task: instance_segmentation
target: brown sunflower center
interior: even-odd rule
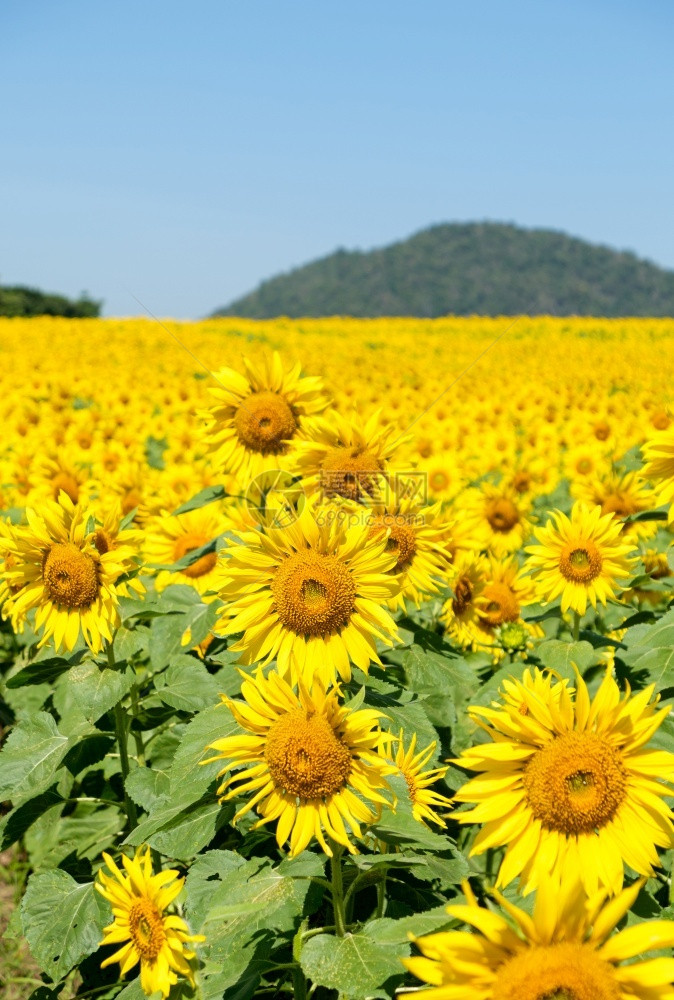
[[[509,499],[505,497],[500,497],[489,501],[486,511],[486,517],[491,527],[495,532],[506,533],[512,530],[518,523],[520,519],[519,511],[513,502]]]
[[[601,509],[603,514],[611,513],[619,517],[626,517],[637,512],[639,508],[630,497],[621,493],[613,493],[606,496],[601,504]]]
[[[276,570],[271,586],[277,612],[282,623],[298,635],[318,636],[334,633],[347,624],[354,610],[356,590],[350,571],[336,556],[305,550],[287,557]]]
[[[347,782],[351,771],[352,761],[351,753],[325,716],[298,708],[280,717],[269,729],[265,749],[265,760],[276,787],[302,799],[322,799],[337,793]]]
[[[161,914],[157,907],[147,899],[142,898],[136,900],[130,908],[128,918],[131,937],[136,948],[142,959],[152,962],[156,960],[166,940]]]
[[[576,462],[576,471],[581,474],[587,474],[591,472],[594,468],[594,464],[590,458],[586,457],[580,457]]]
[[[595,543],[589,539],[582,542],[568,542],[563,548],[560,554],[559,565],[559,570],[567,580],[577,583],[589,583],[598,577],[601,572],[603,563],[602,557]]]
[[[374,496],[383,470],[383,463],[367,449],[359,448],[336,447],[329,450],[322,462],[321,471],[321,485],[328,496],[338,495],[357,502],[365,495]]]
[[[495,581],[486,586],[483,592],[481,606],[479,610],[480,617],[490,626],[496,627],[506,622],[514,622],[518,620],[520,612],[519,602],[510,587],[501,582]]]
[[[371,538],[380,535],[382,531],[388,529],[389,535],[386,545],[386,551],[397,553],[397,560],[392,572],[397,572],[410,563],[416,552],[416,535],[413,528],[401,518],[388,514],[375,517],[369,533]]]
[[[449,476],[443,470],[434,470],[430,476],[430,485],[432,490],[441,491],[448,488],[450,484]]]
[[[99,588],[98,568],[93,556],[81,551],[73,542],[55,544],[44,554],[42,571],[45,590],[53,602],[71,609],[89,607],[98,596]]]
[[[174,561],[177,562],[190,552],[197,550],[212,540],[202,533],[192,532],[177,539],[174,546]],[[184,568],[180,572],[190,578],[198,578],[211,571],[217,563],[217,555],[214,551],[202,556]]]
[[[73,475],[63,471],[59,471],[52,479],[52,490],[54,499],[57,500],[61,491],[65,492],[73,503],[77,504],[79,496],[79,484]]]
[[[545,827],[568,835],[589,832],[601,827],[612,819],[625,797],[627,773],[619,752],[605,740],[594,734],[570,732],[555,739],[532,757],[524,770],[523,781],[528,802],[533,814]]]
[[[471,603],[473,595],[473,588],[470,580],[466,576],[461,576],[456,581],[453,588],[454,594],[452,601],[452,607],[454,614],[458,616],[462,614]]]
[[[113,540],[105,528],[97,528],[94,534],[93,541],[96,548],[100,555],[103,555],[110,551],[113,546]]]
[[[261,391],[249,395],[240,405],[234,418],[234,425],[240,441],[253,451],[265,454],[273,454],[282,453],[285,449],[285,443],[294,436],[298,426],[294,410],[284,396],[271,391]]]
[[[497,980],[490,995],[495,1000],[619,1000],[622,994],[612,966],[600,958],[591,946],[575,942],[564,942],[545,946],[537,946],[523,949],[507,960],[497,969]]]
[[[526,470],[520,470],[514,474],[512,482],[513,488],[519,493],[524,493],[531,488],[531,474]]]

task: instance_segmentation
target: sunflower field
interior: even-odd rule
[[[0,320],[2,407],[0,558],[0,859],[22,873],[1,946],[24,957],[0,963],[0,984],[9,1000],[240,1000],[281,997],[358,1000],[419,994],[432,1000],[674,1000],[674,724],[670,711],[674,685],[674,321],[530,318],[145,321],[47,318]]]

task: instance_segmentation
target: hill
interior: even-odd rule
[[[507,223],[438,224],[392,245],[366,252],[339,250],[323,258],[261,283],[257,289],[214,313],[254,318],[338,315],[364,316],[405,315],[435,317],[450,314],[514,315],[525,314],[624,316],[674,316],[674,274],[628,252],[621,252],[547,229],[524,229]]]
[[[22,286],[0,286],[0,316],[35,316],[44,315],[63,316],[72,318],[85,317],[98,317],[102,303],[91,300],[85,293],[78,300],[71,300],[64,296],[54,293],[46,293],[34,288]]]

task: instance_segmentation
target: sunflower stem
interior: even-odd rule
[[[293,961],[292,969],[293,993],[298,1000],[306,1000],[307,994],[307,981],[301,966],[301,952],[308,921],[305,919],[301,924],[297,932],[294,937],[292,949]]]
[[[386,888],[387,874],[386,869],[384,869],[381,880],[376,885],[377,897],[376,918],[380,918],[384,916],[386,901]]]
[[[114,709],[116,735],[119,751],[123,787],[124,807],[127,817],[130,830],[135,828],[137,824],[137,813],[135,804],[128,794],[126,788],[126,780],[130,772],[127,741],[128,732],[127,725],[127,715],[119,701]],[[115,669],[115,664],[113,644],[114,640],[106,643],[107,658],[110,669]]]
[[[145,751],[142,734],[139,729],[134,729],[132,725],[131,730],[134,740],[136,748],[136,758],[139,766],[145,766]],[[133,720],[138,721],[138,691],[137,686],[134,682],[130,692],[130,698]]]
[[[579,639],[580,623],[581,617],[578,611],[573,612],[574,617],[573,622],[573,641],[577,643]]]
[[[331,846],[333,853],[330,860],[331,872],[332,898],[336,936],[341,937],[345,935],[346,928],[342,871],[342,859],[343,847],[331,841]]]

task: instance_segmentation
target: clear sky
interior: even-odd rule
[[[439,221],[492,219],[555,228],[642,255],[674,268],[674,3],[667,0],[207,0],[0,0],[0,281],[104,298],[108,316],[142,313],[132,294],[161,316],[198,317],[250,290],[262,279],[342,247],[365,248],[386,244]]]

